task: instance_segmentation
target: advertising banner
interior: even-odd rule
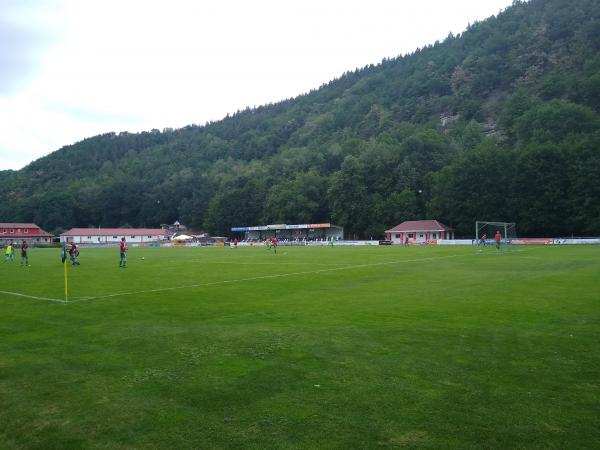
[[[600,238],[564,238],[560,239],[553,239],[555,245],[571,245],[594,244],[600,244]]]
[[[331,224],[329,223],[322,223],[318,224],[308,224],[308,228],[314,228],[312,229],[319,228],[330,228],[331,226]]]
[[[273,224],[262,226],[235,227],[231,227],[231,231],[236,232],[256,231],[275,230],[283,230],[306,229],[316,229],[331,228],[331,223],[320,223],[318,224],[295,224],[291,225],[283,224]]]
[[[523,245],[549,245],[554,244],[554,239],[550,238],[520,238],[518,239],[512,239],[511,242],[512,244]]]

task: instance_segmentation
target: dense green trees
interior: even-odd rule
[[[600,3],[593,0],[533,0],[520,2],[488,20],[470,25],[467,31],[406,55],[356,70],[297,98],[242,111],[215,123],[139,133],[108,133],[68,146],[17,171],[0,172],[0,218],[4,221],[33,221],[50,230],[80,226],[155,226],[177,220],[219,235],[230,235],[230,227],[263,223],[332,222],[344,226],[349,237],[381,236],[385,229],[407,219],[436,218],[456,228],[457,235],[471,236],[476,219],[516,221],[520,235],[600,234],[600,17]]]

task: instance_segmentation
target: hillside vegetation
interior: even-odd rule
[[[229,234],[229,227],[267,223],[310,223],[328,221],[344,226],[348,237],[381,236],[384,230],[406,219],[435,218],[455,227],[457,235],[472,235],[475,219],[517,221],[519,235],[596,235],[600,234],[600,13],[600,2],[593,0],[533,0],[515,3],[495,17],[473,24],[463,33],[405,55],[347,73],[304,96],[240,112],[215,123],[139,133],[107,133],[65,147],[17,171],[0,172],[0,184],[3,194],[0,216],[4,221],[32,221],[51,231],[77,226],[154,226],[176,220],[216,234]]]

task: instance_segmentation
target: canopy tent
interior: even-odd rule
[[[182,234],[172,238],[172,240],[177,241],[186,241],[191,240],[194,238],[191,236],[183,234]]]

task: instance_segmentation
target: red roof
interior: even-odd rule
[[[27,228],[31,229],[32,228],[41,228],[35,224],[31,223],[0,223],[0,228]]]
[[[420,221],[406,221],[400,224],[389,230],[384,231],[387,233],[392,232],[417,232],[440,231],[449,231],[453,229],[445,225],[436,220],[422,220]]]
[[[73,228],[60,235],[63,236],[125,236],[148,235],[164,235],[167,233],[161,228]]]
[[[0,223],[0,236],[20,237],[37,236],[49,236],[53,236],[35,224],[31,223]],[[7,233],[1,232],[7,228]],[[8,232],[11,229],[15,231],[12,233]],[[29,231],[26,234],[24,231],[25,229]],[[17,230],[21,230],[20,232]]]

